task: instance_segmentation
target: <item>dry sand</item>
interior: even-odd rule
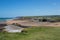
[[[53,22],[55,23],[47,22],[33,22],[26,20],[16,20],[18,21],[10,20],[12,21],[7,21],[7,24],[17,23],[24,26],[45,26],[56,27],[60,27],[60,22]]]

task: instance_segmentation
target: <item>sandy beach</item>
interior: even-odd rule
[[[55,23],[47,22],[33,22],[26,20],[19,20],[15,21],[11,20],[12,21],[7,21],[7,24],[17,23],[24,26],[47,26],[56,27],[60,27],[60,22],[53,22]]]

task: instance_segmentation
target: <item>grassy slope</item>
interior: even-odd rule
[[[14,33],[16,34],[10,33],[2,33],[4,32],[0,33],[0,40],[60,40],[60,28],[56,28],[48,27],[38,27],[40,28],[36,28],[26,29],[29,31],[26,33]]]

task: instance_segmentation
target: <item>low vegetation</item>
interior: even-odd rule
[[[25,29],[25,32],[19,33],[10,33],[4,32],[0,32],[0,40],[60,40],[60,28],[56,27],[58,28],[52,27],[32,27],[34,28],[29,28]]]
[[[44,19],[45,20],[47,20],[51,21],[60,22],[60,15],[52,15],[48,16],[27,16],[19,17],[15,17],[19,20],[22,19],[26,20],[24,19],[38,19],[43,20],[41,21],[42,23]],[[15,20],[16,20],[16,19],[15,18]]]

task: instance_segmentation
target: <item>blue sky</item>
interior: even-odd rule
[[[60,0],[0,0],[0,17],[10,17],[23,16],[34,16],[47,15],[60,15]]]

